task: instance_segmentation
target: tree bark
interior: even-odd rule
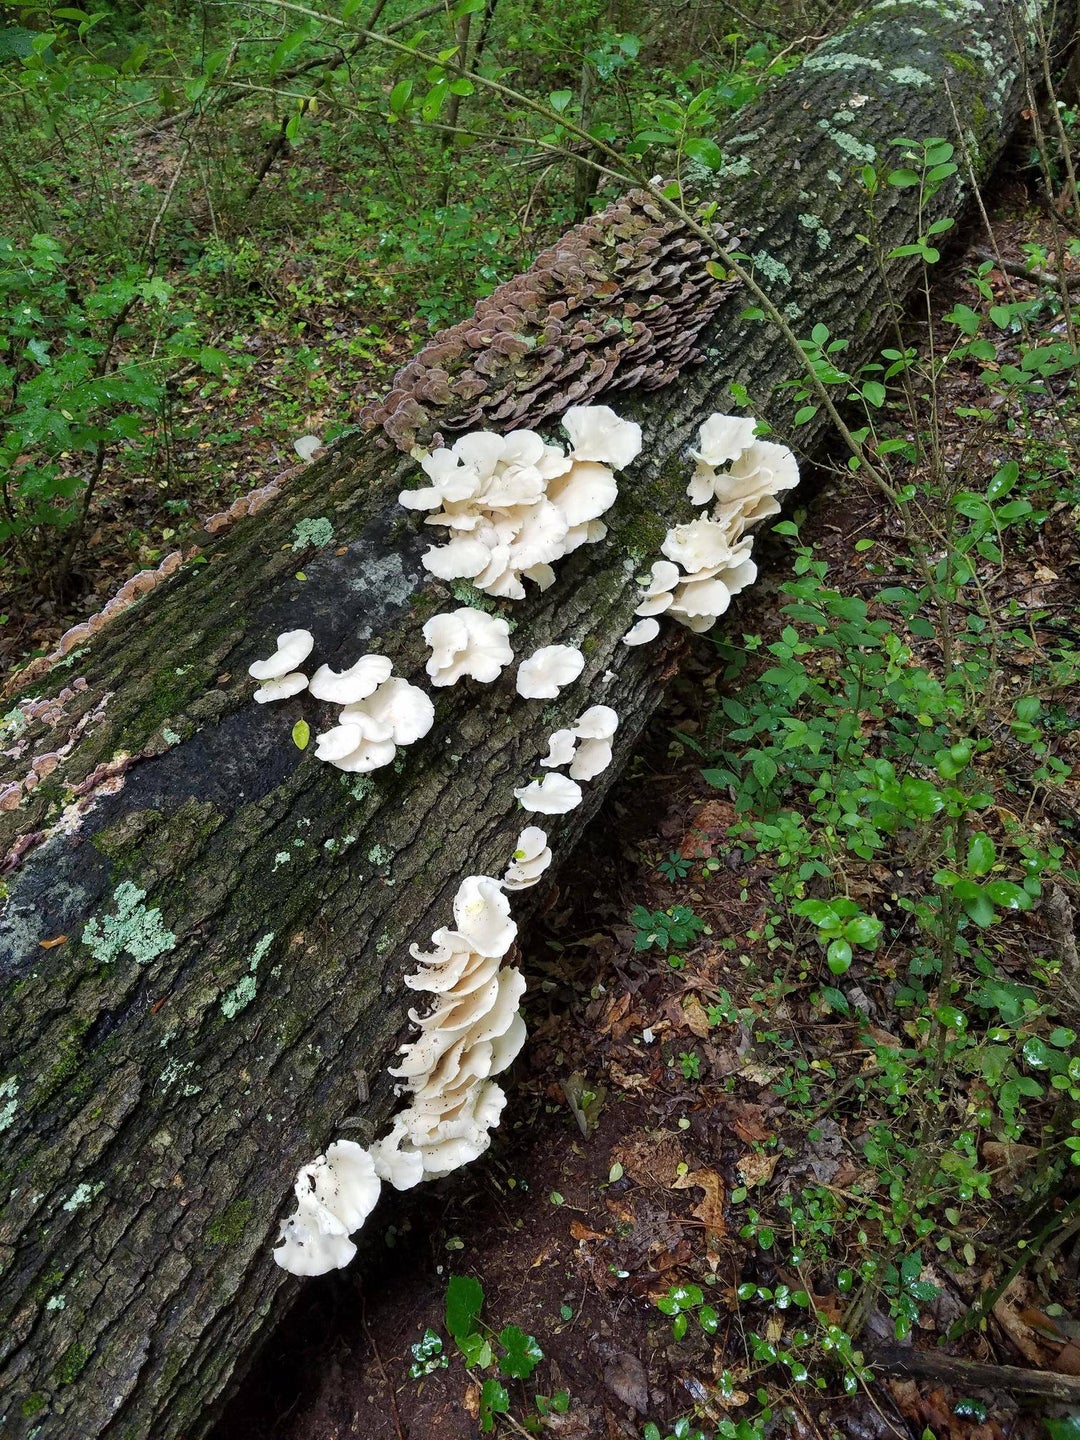
[[[580,644],[588,660],[583,678],[549,706],[517,700],[510,681],[438,692],[436,728],[396,766],[359,779],[321,764],[289,738],[299,717],[322,729],[328,717],[307,695],[264,708],[251,704],[247,667],[283,629],[311,628],[319,657],[338,667],[370,648],[392,657],[397,674],[423,679],[422,621],[450,597],[422,571],[419,529],[393,498],[416,468],[375,431],[351,437],[304,471],[260,516],[243,520],[34,683],[6,724],[0,792],[0,856],[9,853],[6,906],[0,919],[0,1265],[0,1430],[8,1437],[194,1439],[299,1285],[269,1259],[297,1167],[323,1149],[357,1108],[357,1072],[371,1077],[363,1119],[380,1131],[395,1103],[385,1068],[406,1018],[407,945],[446,921],[455,887],[465,873],[501,873],[524,817],[510,794],[533,771],[551,730],[595,701],[620,713],[616,766],[587,788],[587,803],[548,829],[563,860],[660,696],[681,642],[672,636],[640,651],[620,645],[638,597],[634,576],[649,564],[669,523],[688,518],[686,444],[707,412],[729,408],[736,381],[783,434],[797,363],[765,325],[741,318],[747,297],[717,295],[700,362],[651,396],[637,390],[617,403],[645,426],[645,451],[622,486],[607,541],[572,555],[549,592],[514,609],[516,654],[555,640]],[[739,118],[714,198],[801,335],[818,322],[851,339],[856,364],[887,342],[888,292],[867,245],[864,197],[851,176],[860,162],[893,168],[892,137],[955,136],[950,94],[981,175],[1009,136],[1019,105],[1018,6],[1003,0],[893,0],[844,32]],[[878,217],[885,250],[916,237],[915,191],[884,187]],[[422,395],[430,428],[461,424],[460,398],[432,398]],[[933,197],[921,223],[960,211],[962,173]],[[908,256],[886,264],[893,294],[909,292],[918,263]],[[299,521],[327,520],[330,543],[303,545]],[[566,396],[545,392],[530,418],[557,413]],[[797,433],[803,450],[821,436],[813,425]]]

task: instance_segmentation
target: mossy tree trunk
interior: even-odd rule
[[[194,1438],[299,1284],[272,1265],[269,1253],[297,1166],[323,1149],[357,1108],[357,1072],[372,1080],[363,1118],[380,1129],[394,1104],[384,1069],[405,1020],[407,945],[446,921],[454,888],[465,873],[500,873],[524,820],[510,792],[534,771],[549,731],[597,700],[621,714],[617,756],[624,759],[658,698],[680,642],[674,635],[640,651],[619,644],[637,600],[634,581],[674,519],[688,517],[686,443],[709,410],[729,408],[736,381],[783,435],[795,362],[768,327],[742,318],[746,296],[721,295],[702,339],[704,358],[662,389],[615,401],[645,425],[646,449],[624,482],[607,542],[572,555],[550,592],[514,609],[516,653],[556,640],[580,643],[588,660],[582,680],[551,705],[517,700],[511,682],[438,692],[436,728],[396,766],[363,778],[345,776],[294,746],[289,732],[303,714],[319,729],[327,719],[307,696],[264,708],[251,704],[247,663],[270,651],[275,633],[302,625],[316,633],[318,657],[338,666],[373,648],[392,656],[397,673],[423,680],[422,621],[450,597],[424,576],[417,525],[393,500],[415,468],[376,432],[354,436],[307,469],[274,504],[206,546],[173,577],[34,684],[6,725],[0,792],[0,856],[10,855],[0,940],[4,1000],[0,1020],[0,1431],[57,1440]],[[819,322],[852,339],[856,364],[888,341],[886,283],[860,235],[868,229],[857,164],[891,168],[893,137],[955,136],[955,109],[980,174],[987,171],[1017,116],[1023,10],[1002,0],[887,0],[740,116],[715,193],[722,214],[801,334]],[[914,191],[885,187],[877,212],[884,249],[913,240],[918,228]],[[613,772],[588,787],[587,804],[549,829],[563,860]],[[962,207],[959,176],[936,194],[921,225]],[[908,257],[885,265],[894,296],[907,294],[918,263]],[[441,402],[428,418],[452,430],[453,405]],[[797,433],[803,448],[820,435],[813,426]],[[557,386],[540,411],[560,409]]]

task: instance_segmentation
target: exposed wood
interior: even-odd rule
[[[307,698],[256,708],[245,671],[278,631],[304,625],[316,634],[319,657],[340,667],[368,648],[390,655],[399,674],[423,678],[422,620],[450,598],[422,572],[419,528],[393,498],[415,466],[377,433],[353,436],[295,478],[270,506],[237,523],[48,673],[39,674],[5,732],[0,791],[0,855],[10,859],[0,933],[0,1169],[0,1431],[13,1438],[193,1440],[298,1286],[269,1261],[296,1167],[325,1147],[356,1108],[356,1071],[373,1077],[363,1119],[381,1129],[394,1102],[384,1068],[405,1020],[407,945],[445,921],[456,883],[467,872],[499,873],[523,819],[510,794],[534,769],[552,728],[599,699],[620,711],[617,759],[625,759],[660,694],[682,641],[672,636],[643,652],[619,644],[637,599],[634,580],[674,518],[687,518],[685,445],[709,410],[728,408],[735,381],[783,432],[797,363],[763,324],[741,318],[745,296],[710,295],[717,308],[702,336],[703,360],[660,390],[619,395],[619,408],[643,420],[647,447],[623,487],[606,543],[572,555],[550,592],[513,610],[518,654],[555,639],[581,642],[588,660],[583,680],[550,706],[518,702],[510,682],[439,693],[436,729],[396,767],[357,782],[296,749],[289,732],[302,714],[320,729],[328,717]],[[801,334],[818,322],[851,339],[855,365],[885,343],[888,289],[865,243],[865,197],[852,178],[859,162],[892,168],[894,136],[952,136],[954,104],[983,175],[1010,134],[1022,90],[1010,2],[892,0],[822,49],[746,112],[724,145],[729,166],[710,195]],[[884,251],[916,237],[915,190],[884,187],[878,212]],[[615,770],[589,787],[587,804],[549,830],[563,860]],[[465,395],[435,387],[424,394],[430,428],[460,426]],[[960,211],[959,175],[933,196],[922,223]],[[918,262],[909,256],[886,264],[893,295],[909,292]],[[327,520],[331,543],[305,546],[298,523]],[[532,399],[550,417],[575,381]],[[624,297],[648,317],[649,289]]]

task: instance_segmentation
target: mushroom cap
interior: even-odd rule
[[[295,670],[309,655],[314,645],[314,636],[307,629],[299,629],[278,634],[276,652],[266,660],[253,662],[248,668],[249,675],[256,680],[265,681],[280,678]]]
[[[610,508],[617,498],[618,488],[613,472],[604,465],[593,461],[575,460],[570,470],[551,485],[548,490],[549,501],[563,514],[567,527],[576,527],[598,519]]]
[[[517,838],[513,859],[515,863],[529,862],[543,854],[548,845],[548,838],[546,832],[539,826],[528,826],[522,830]]]
[[[659,633],[659,622],[653,617],[648,617],[640,620],[625,633],[622,638],[622,643],[628,646],[634,647],[648,643],[655,639]]]
[[[316,698],[344,705],[355,703],[372,694],[379,685],[390,677],[393,668],[390,659],[381,655],[369,654],[361,657],[349,668],[341,672],[335,672],[327,665],[323,665],[316,671],[309,684],[310,691]]]
[[[302,461],[307,462],[311,461],[318,450],[325,448],[322,440],[316,435],[307,434],[293,440],[294,451]]]
[[[488,547],[478,540],[464,537],[455,537],[446,544],[428,550],[422,558],[422,565],[433,575],[443,580],[462,579],[472,579],[481,574],[490,563],[490,553]]]
[[[369,1150],[376,1173],[380,1179],[390,1184],[399,1191],[410,1189],[421,1182],[424,1173],[422,1156],[414,1148],[401,1146],[406,1130],[396,1121],[389,1133],[371,1145]]]
[[[525,698],[555,699],[560,690],[578,678],[584,667],[584,657],[581,651],[575,647],[564,645],[554,645],[539,648],[519,666],[516,684],[517,693]]]
[[[772,442],[760,440],[754,442],[734,461],[727,476],[720,476],[716,494],[721,502],[743,496],[756,490],[774,494],[783,492],[798,486],[800,476],[796,457],[788,447]]]
[[[706,616],[718,617],[729,608],[732,592],[721,577],[696,581],[691,581],[679,588],[669,612],[674,618]]]
[[[344,1233],[329,1233],[322,1228],[320,1213],[323,1209],[311,1195],[299,1200],[296,1213],[280,1224],[280,1242],[272,1252],[275,1263],[290,1273],[299,1276],[316,1276],[346,1266],[356,1254],[356,1247]]]
[[[513,652],[509,642],[509,623],[504,619],[467,606],[454,611],[434,616],[425,623],[422,631],[433,652],[426,668],[434,686],[452,685],[465,674],[483,683],[490,683],[497,679],[503,668],[513,661]]]
[[[379,1198],[381,1183],[369,1153],[355,1142],[347,1140],[333,1142],[312,1168],[314,1194],[321,1204],[341,1221],[347,1233],[353,1233],[361,1227]]]
[[[527,1027],[519,1010],[514,1015],[509,1026],[505,1032],[491,1041],[491,1060],[489,1074],[495,1076],[506,1070],[523,1048],[527,1035]]]
[[[434,722],[434,705],[426,692],[400,677],[393,677],[381,683],[369,698],[341,713],[343,717],[364,711],[375,725],[388,728],[395,745],[408,746],[427,735]]]
[[[293,672],[265,681],[254,693],[252,697],[256,703],[262,704],[291,697],[308,687],[308,679],[300,672]]]
[[[570,763],[575,755],[577,739],[576,732],[571,729],[558,729],[549,736],[549,748],[547,756],[540,760],[540,764],[546,768],[561,767]]]
[[[689,576],[708,567],[729,562],[734,557],[731,539],[724,525],[707,517],[700,518],[669,530],[661,546],[664,556],[681,566]]]
[[[694,458],[713,468],[735,460],[754,443],[754,431],[758,422],[752,417],[739,417],[713,413],[700,426],[698,440],[698,449],[690,452]]]
[[[574,406],[567,409],[560,422],[570,438],[575,459],[600,462],[621,470],[629,465],[642,450],[642,428],[635,422],[620,418],[609,406]]]
[[[505,890],[513,892],[529,888],[537,883],[552,861],[552,851],[546,848],[536,857],[528,862],[512,863],[507,867],[503,877],[502,883]]]
[[[516,938],[517,926],[510,918],[510,905],[497,880],[488,876],[468,876],[461,882],[454,900],[453,911],[458,933],[464,936],[474,950],[481,955],[500,956],[506,954]]]
[[[535,780],[513,792],[525,810],[536,813],[549,814],[566,813],[582,802],[582,792],[578,784],[557,772],[552,772],[539,780]]]
[[[322,733],[316,737],[316,756],[349,773],[367,773],[392,763],[396,753],[396,747],[393,740],[368,738],[361,727],[355,724],[344,724]],[[356,743],[350,748],[346,748],[354,739]]]
[[[573,762],[569,767],[568,774],[573,780],[590,781],[605,770],[610,765],[612,758],[612,746],[609,738],[590,738],[581,741]]]
[[[615,733],[619,724],[619,716],[612,707],[600,704],[588,707],[574,723],[573,732],[581,740],[610,739]]]

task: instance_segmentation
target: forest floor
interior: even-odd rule
[[[730,789],[708,784],[701,771],[724,699],[746,695],[746,677],[723,681],[724,645],[696,644],[634,759],[565,871],[524,948],[530,1042],[514,1071],[506,1117],[488,1156],[464,1173],[380,1209],[353,1270],[301,1286],[294,1308],[230,1406],[215,1440],[470,1440],[484,1429],[491,1395],[506,1387],[495,1433],[546,1433],[576,1440],[759,1433],[763,1414],[781,1435],[995,1440],[1075,1433],[1058,1403],[1027,1393],[1031,1377],[1062,1377],[1062,1394],[1080,1405],[1080,1286],[1076,1168],[1047,1175],[1039,1114],[1009,1129],[981,1108],[979,1067],[958,1065],[936,1089],[907,1076],[913,1106],[937,1105],[943,1133],[961,1117],[970,1164],[953,1196],[931,1186],[917,1204],[921,1229],[891,1229],[872,1202],[894,1192],[898,1167],[870,1158],[872,1141],[926,1137],[926,1121],[869,1083],[891,1046],[902,1068],[913,1064],[911,999],[900,984],[919,953],[913,926],[900,926],[884,949],[863,954],[823,1004],[818,975],[797,957],[814,939],[777,950],[775,860],[740,835]],[[1038,656],[1075,633],[1080,581],[1075,504],[1060,498],[989,579],[992,601],[1033,637],[997,657],[1007,684],[1025,683]],[[844,596],[875,596],[893,521],[861,480],[846,471],[809,477],[799,540],[828,565],[828,583]],[[1002,975],[1020,991],[1054,955],[1061,961],[1051,1042],[1072,1046],[1080,1020],[1075,944],[1068,933],[1077,887],[1061,874],[1038,907],[994,929]],[[544,1353],[526,1380],[462,1361],[446,1331],[450,1276],[472,1275],[482,1286],[484,1334],[518,1326]],[[992,813],[1022,817],[1044,846],[1075,866],[1077,792],[1010,782],[1006,740],[981,774],[996,776]],[[751,629],[762,653],[791,631],[780,584],[791,572],[792,547],[778,536],[763,542],[762,578],[716,631],[723,643]],[[912,852],[848,861],[847,888],[866,912],[890,916],[923,886],[926,858]],[[897,1344],[932,1351],[954,1330],[945,1354],[1023,1370],[976,1387],[958,1367],[951,1380],[905,1378],[872,1355]],[[1047,236],[1021,184],[999,192],[993,227],[1003,254]],[[973,380],[954,376],[945,395],[945,445],[959,455],[966,423],[955,410],[985,403]],[[1074,762],[1080,701],[1075,683],[1052,696],[1056,755]],[[970,253],[936,278],[935,311],[973,303]],[[681,916],[685,906],[707,929],[649,946],[646,920]],[[872,1374],[837,1347],[831,1325],[852,1328]],[[853,1314],[850,1277],[878,1266],[869,1301]],[[936,640],[909,636],[919,665],[941,666]],[[826,684],[836,656],[822,649],[805,662]],[[995,269],[988,280],[1004,304],[1005,278]]]

